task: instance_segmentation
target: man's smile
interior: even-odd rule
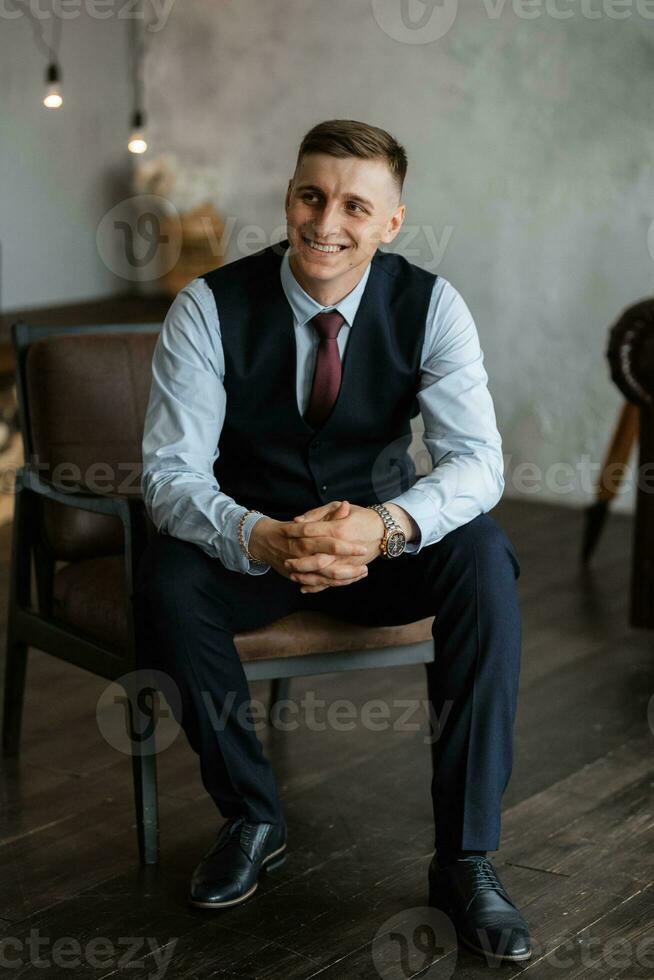
[[[302,241],[312,249],[310,250],[323,254],[337,254],[347,249],[350,246],[339,244],[332,244],[320,242],[302,235]]]

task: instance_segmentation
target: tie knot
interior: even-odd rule
[[[335,339],[345,321],[341,314],[336,311],[320,313],[313,317],[311,321],[314,325],[321,339]]]

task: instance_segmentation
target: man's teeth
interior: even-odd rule
[[[343,246],[337,245],[327,245],[319,244],[309,239],[306,238],[304,239],[313,249],[325,252],[337,252],[341,250]]]

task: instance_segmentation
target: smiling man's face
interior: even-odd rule
[[[325,154],[307,154],[301,160],[296,173],[289,183],[285,202],[290,265],[295,278],[308,294],[323,306],[333,305],[350,292],[360,280],[379,245],[392,242],[404,221],[405,207],[399,203],[399,189],[385,159],[338,158]]]

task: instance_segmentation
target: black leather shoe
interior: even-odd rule
[[[221,829],[213,845],[197,866],[191,878],[190,903],[201,908],[226,908],[243,902],[256,892],[260,872],[274,870],[286,861],[286,827],[283,822],[279,824],[247,822],[243,816],[230,818]]]
[[[470,855],[440,867],[435,854],[429,868],[429,904],[440,909],[450,916],[460,939],[469,948],[495,962],[504,961],[516,962],[531,959],[531,944],[528,926],[503,886],[488,858],[478,855]]]

